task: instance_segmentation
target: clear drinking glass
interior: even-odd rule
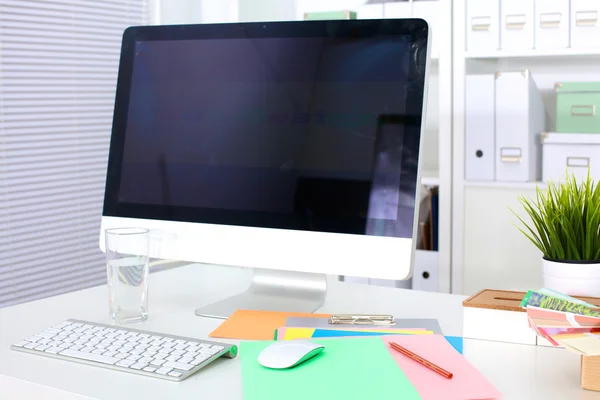
[[[148,318],[148,285],[149,263],[149,230],[142,228],[116,228],[105,230],[106,256],[110,315],[113,321],[120,323],[144,321]]]

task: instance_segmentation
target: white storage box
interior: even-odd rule
[[[534,0],[501,0],[500,45],[501,50],[530,49],[534,48]]]
[[[389,2],[384,3],[384,18],[411,18],[412,15],[411,2],[407,1],[399,1],[397,2]]]
[[[600,47],[600,0],[571,0],[571,47],[576,48],[581,48]]]
[[[439,290],[439,253],[436,251],[416,250],[414,267],[412,279],[412,289],[415,290],[438,292]]]
[[[480,53],[478,52],[488,53],[499,49],[500,43],[500,31],[499,27],[500,17],[500,0],[467,0],[467,22],[466,30],[467,34],[467,51],[470,53]]]
[[[600,179],[600,134],[547,133],[541,135],[541,139],[543,150],[543,180],[546,181],[552,180],[556,182],[560,180],[564,180],[566,172],[573,173],[577,179],[586,177],[588,172],[589,166],[591,176],[596,179]]]
[[[504,291],[485,289],[470,297],[463,302],[463,338],[477,339],[521,344],[536,345],[536,336],[533,330],[529,327],[526,312],[519,304],[526,293],[522,292]]]
[[[465,81],[466,94],[465,99],[465,179],[476,181],[495,181],[495,78],[493,74],[487,75],[467,75]]]
[[[535,47],[538,49],[556,49],[569,47],[570,6],[569,0],[536,0],[535,5]]]
[[[540,134],[546,131],[548,119],[538,88],[528,70],[496,73],[495,94],[495,106],[496,146],[495,168],[496,180],[519,182],[539,181],[541,177],[541,151],[539,143]]]
[[[380,19],[384,18],[384,4],[368,4],[361,6],[356,9],[357,15],[357,19]]]

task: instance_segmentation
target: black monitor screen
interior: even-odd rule
[[[206,27],[150,27],[125,33],[116,103],[104,215],[355,234],[412,237],[424,81],[415,59],[415,33],[407,29],[387,32],[381,21],[378,29],[344,30],[344,22],[293,22],[263,25],[267,33],[257,34],[263,24],[229,24],[231,30],[245,25],[246,29],[237,34],[215,25],[210,33]],[[311,31],[301,29],[304,24],[313,27]]]

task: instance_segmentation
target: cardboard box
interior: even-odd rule
[[[541,133],[545,132],[549,119],[538,87],[528,69],[517,71],[504,71],[496,73],[495,92],[495,146],[496,150],[495,165],[495,175],[497,181],[509,181],[518,182],[539,181],[542,174],[542,154],[539,139]]]
[[[467,18],[466,34],[467,36],[467,51],[473,53],[479,53],[477,52],[487,53],[498,50],[500,46],[500,0],[467,0],[466,8]]]
[[[511,343],[556,347],[544,338],[537,337],[528,324],[526,310],[519,305],[526,293],[525,292],[484,289],[463,301],[463,338],[487,340]],[[572,296],[586,302],[600,306],[600,298],[579,296]]]
[[[545,133],[541,135],[543,151],[542,177],[545,182],[552,180],[557,182],[565,179],[565,171],[574,175],[576,179],[586,179],[588,172],[588,167],[592,177],[600,176],[600,134],[549,133]]]
[[[560,133],[600,133],[600,82],[564,82],[555,84],[556,102],[556,131]]]
[[[519,305],[526,293],[522,292],[484,289],[470,297],[463,302],[463,337],[468,338],[520,344],[537,345],[536,336],[534,332],[528,325],[526,310]]]
[[[600,356],[589,357],[587,356],[581,356],[581,386],[583,389],[595,391],[600,391]]]

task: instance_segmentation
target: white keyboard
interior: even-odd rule
[[[162,334],[122,327],[70,319],[12,345],[11,349],[24,352],[113,369],[137,374],[177,381],[182,381],[219,357],[234,358],[237,354],[237,346],[228,344]]]

